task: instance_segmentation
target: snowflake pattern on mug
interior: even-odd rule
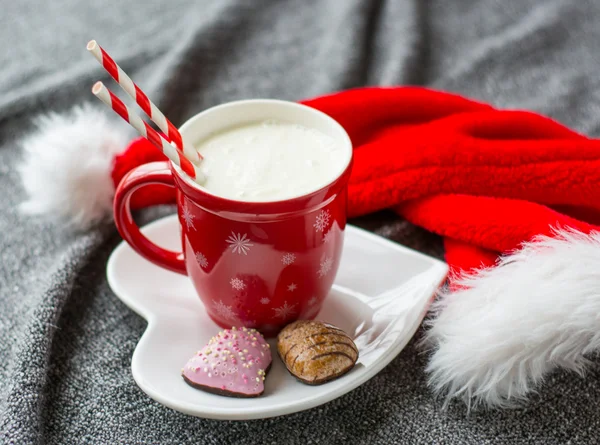
[[[297,289],[297,287],[296,283],[292,283],[288,285],[287,290],[290,292],[292,292]]]
[[[279,318],[283,320],[287,319],[291,314],[295,313],[295,309],[296,305],[288,305],[287,301],[285,301],[283,305],[277,308],[272,308],[275,312],[275,317]]]
[[[230,283],[233,289],[238,290],[243,290],[246,286],[246,285],[241,279],[237,278],[232,278],[230,281]]]
[[[214,304],[214,308],[218,315],[220,315],[220,316],[228,321],[237,321],[237,318],[231,306],[227,305],[221,300],[219,300],[219,302]]]
[[[282,257],[282,263],[287,266],[288,266],[294,263],[296,259],[296,255],[292,253],[285,253]]]
[[[314,296],[308,301],[308,305],[311,306],[312,306],[317,303],[318,299]]]
[[[208,266],[208,261],[205,255],[204,254],[200,252],[196,252],[195,256],[198,264],[203,268],[209,267]]]
[[[229,246],[232,250],[233,253],[235,253],[247,255],[248,252],[253,245],[248,238],[246,233],[243,234],[239,233],[235,234],[232,230],[232,233],[226,241],[231,246]]]
[[[182,217],[185,222],[186,226],[188,230],[191,229],[196,230],[194,224],[194,220],[195,216],[193,214],[189,209],[186,202],[183,206],[182,209]]]
[[[333,266],[333,258],[329,256],[324,256],[321,260],[319,269],[317,273],[320,279],[321,278],[322,278],[328,274],[331,270]]]
[[[325,234],[323,238],[324,243],[329,243],[334,240],[335,236],[335,232],[334,232],[333,228],[330,228]]]
[[[316,220],[314,226],[317,232],[324,232],[327,228],[329,224],[331,216],[329,210],[323,210],[317,215]]]
[[[261,304],[266,305],[270,303],[270,299],[266,297],[262,298],[261,297],[260,302]]]

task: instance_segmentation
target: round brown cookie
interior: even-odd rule
[[[335,379],[350,371],[354,366],[358,358],[358,350],[352,339],[342,330],[332,325],[318,321],[302,320],[292,323],[284,328],[277,337],[277,347],[279,355],[289,372],[301,382],[311,385],[318,385]]]

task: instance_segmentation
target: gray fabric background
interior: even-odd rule
[[[136,387],[130,373],[130,358],[146,322],[126,308],[111,292],[105,280],[105,261],[120,239],[112,226],[77,235],[59,224],[20,215],[15,207],[25,198],[13,167],[19,155],[17,140],[31,128],[31,118],[42,111],[63,110],[90,98],[89,88],[95,80],[108,78],[84,48],[91,37],[99,41],[178,125],[203,108],[229,100],[262,96],[295,100],[361,85],[418,84],[457,92],[504,107],[534,109],[590,135],[600,136],[600,56],[600,3],[593,0],[389,0],[385,1],[333,0],[274,1],[228,0],[103,0],[1,0],[0,19],[0,435],[5,443],[317,444],[466,443],[597,443],[600,432],[598,370],[593,368],[585,378],[565,373],[554,374],[523,410],[466,413],[464,405],[454,404],[445,413],[426,387],[423,369],[427,359],[412,342],[382,373],[344,397],[311,411],[269,420],[234,423],[203,420],[179,414],[152,401]],[[438,240],[385,212],[355,221],[394,240],[439,256],[442,250]],[[173,210],[163,208],[141,215],[145,221]]]

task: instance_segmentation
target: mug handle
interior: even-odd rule
[[[143,235],[133,219],[131,211],[131,196],[137,190],[145,186],[160,184],[175,188],[172,172],[167,162],[153,162],[136,167],[122,178],[116,190],[113,205],[115,223],[119,232],[125,241],[139,254],[146,259],[159,266],[174,272],[187,275],[183,253],[170,251],[156,245]]]

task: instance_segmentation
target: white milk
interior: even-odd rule
[[[314,191],[334,180],[347,162],[347,153],[334,139],[317,130],[294,124],[272,120],[232,128],[212,135],[208,138],[198,142],[195,146],[205,159],[199,164],[207,179],[202,185],[215,195],[231,199],[245,201],[273,201],[295,197]]]

